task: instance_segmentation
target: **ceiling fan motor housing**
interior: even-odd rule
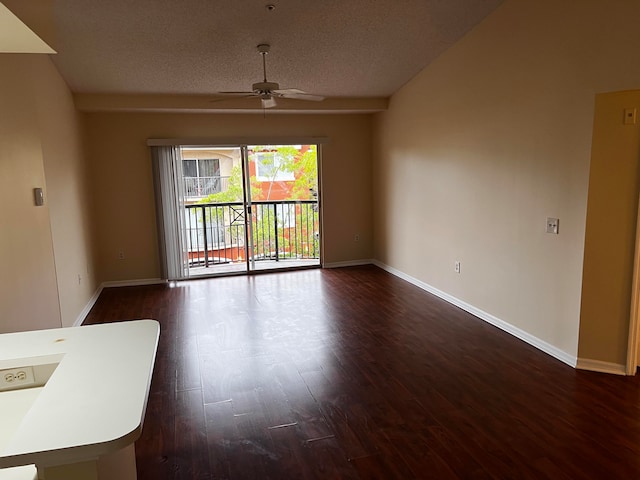
[[[274,82],[257,82],[259,83],[255,83],[252,85],[252,89],[254,92],[265,93],[270,93],[274,90],[278,90],[279,88],[279,84]]]

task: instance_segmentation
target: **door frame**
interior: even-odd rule
[[[321,150],[322,143],[317,141],[302,143],[299,138],[295,143],[278,141],[248,142],[244,141],[240,143],[233,144],[229,142],[219,143],[215,141],[208,142],[204,141],[197,145],[189,144],[180,145],[180,150],[192,147],[206,147],[212,149],[232,148],[238,152],[240,158],[242,195],[241,199],[244,221],[244,262],[237,262],[238,270],[216,271],[215,266],[211,272],[192,274],[191,266],[188,266],[187,278],[202,278],[218,276],[250,274],[260,272],[271,272],[304,268],[321,268],[323,264],[324,244],[323,235],[322,200],[321,193],[322,189],[321,182],[322,175]],[[315,203],[317,211],[317,234],[318,238],[317,262],[313,262],[311,257],[309,265],[285,265],[271,268],[267,266],[256,268],[254,237],[254,226],[253,221],[255,208],[252,190],[250,157],[248,149],[254,145],[278,146],[297,145],[311,145],[316,149],[315,162],[316,174],[317,178]],[[296,202],[295,198],[286,202]],[[207,248],[206,239],[204,248]],[[177,182],[181,183],[182,177]]]
[[[282,140],[263,142],[247,142],[239,145],[241,152],[243,188],[243,201],[245,214],[246,273],[249,274],[274,272],[310,268],[322,268],[324,255],[323,215],[322,198],[322,147],[323,143],[317,140],[311,141],[298,139],[294,141],[290,139],[283,144]],[[317,180],[316,189],[316,202],[318,217],[318,264],[298,266],[288,266],[272,268],[256,268],[256,261],[255,256],[256,246],[253,242],[253,219],[261,203],[260,199],[254,202],[250,174],[251,170],[249,148],[259,145],[277,147],[281,146],[306,145],[316,147],[316,156],[315,163]]]
[[[631,298],[631,305],[629,326],[626,371],[626,375],[635,375],[638,365],[638,345],[640,322],[640,228],[640,198],[639,196],[638,204],[636,230],[635,249],[633,267],[633,276]]]
[[[240,148],[250,145],[316,145],[317,149],[318,187],[318,195],[317,199],[318,209],[318,230],[320,238],[319,247],[319,267],[322,268],[324,264],[324,251],[325,243],[323,223],[323,204],[322,197],[323,193],[322,154],[322,147],[329,142],[329,138],[322,136],[285,136],[281,137],[273,136],[264,137],[260,136],[234,136],[228,137],[168,138],[149,138],[146,142],[148,147],[170,147],[177,149],[184,147],[201,147],[205,146],[228,147],[236,147]],[[164,194],[161,189],[156,188],[156,212],[158,216],[158,223],[159,229],[163,224],[161,215],[165,215],[165,207],[162,199]],[[156,186],[160,183],[156,177],[160,176],[156,171],[157,163],[154,159],[154,182]],[[191,277],[187,273],[185,277],[176,278],[176,280],[185,280],[191,278],[205,278],[210,275]],[[158,237],[159,248],[162,250],[164,226]],[[241,274],[248,274],[271,270],[246,270]],[[154,158],[154,149],[152,148],[152,158]],[[173,183],[175,189],[176,179]],[[177,216],[181,214],[176,211]],[[164,257],[161,262],[165,262]]]

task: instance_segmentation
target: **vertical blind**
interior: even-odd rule
[[[151,146],[151,153],[153,169],[157,219],[162,279],[177,280],[188,278],[188,254],[184,237],[184,199],[182,179],[182,165],[180,147],[173,145],[166,146]]]

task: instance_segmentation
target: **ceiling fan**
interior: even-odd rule
[[[263,82],[253,83],[251,91],[224,91],[215,93],[218,96],[228,96],[244,98],[255,97],[260,98],[263,108],[271,108],[277,106],[276,98],[281,98],[301,100],[322,101],[326,97],[307,93],[301,90],[292,88],[286,89],[281,89],[278,83],[267,81],[266,64],[266,56],[270,50],[270,44],[261,44],[257,46],[257,50],[262,57],[263,69]],[[214,102],[223,100],[225,99],[215,99]]]

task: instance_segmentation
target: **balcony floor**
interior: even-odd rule
[[[290,269],[295,268],[320,266],[320,259],[280,259],[279,261],[271,260],[262,260],[256,261],[252,267],[252,271],[264,271],[282,269]],[[241,263],[234,263],[212,264],[207,267],[203,266],[193,267],[189,269],[189,278],[234,273],[245,273],[247,270],[246,263]]]

